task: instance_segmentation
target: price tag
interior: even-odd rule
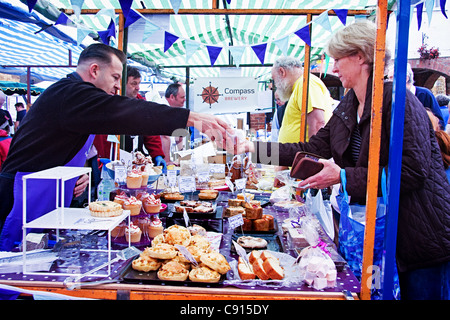
[[[126,167],[124,166],[117,166],[117,164],[114,168],[114,172],[115,172],[114,176],[114,180],[119,182],[119,184],[123,184],[126,182],[127,172]]]
[[[228,218],[229,226],[230,228],[234,229],[244,224],[243,218],[242,214],[238,214],[234,216]]]
[[[224,173],[225,173],[225,164],[210,164],[210,174],[219,173],[217,174]]]
[[[190,252],[187,249],[187,248],[181,245],[175,244],[174,246],[181,252],[183,256],[187,259],[196,267],[198,267],[198,263],[197,262]]]
[[[247,254],[244,248],[243,248],[237,243],[233,240],[232,239],[233,244],[235,247],[236,251],[238,254],[243,260],[247,265],[249,268],[249,263],[248,259]]]
[[[185,222],[185,226],[187,227],[191,224],[190,223],[189,217],[185,208],[183,208],[183,218]]]
[[[235,180],[236,190],[241,190],[245,189],[247,178],[240,178],[242,179],[237,179]]]
[[[202,172],[198,172],[197,174],[197,178],[199,183],[207,183],[209,181],[210,177],[210,173],[208,171],[204,171]]]
[[[196,186],[195,177],[189,176],[180,176],[179,179],[179,189],[181,193],[194,192],[196,191]]]
[[[225,183],[233,194],[234,191],[234,186],[230,178],[231,177],[226,177],[225,179]]]
[[[175,170],[167,170],[167,182],[168,186],[172,187],[176,186],[177,180],[177,171]]]

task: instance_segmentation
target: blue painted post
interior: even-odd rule
[[[383,300],[393,300],[394,278],[397,233],[401,167],[403,144],[404,116],[406,89],[406,69],[408,57],[409,26],[410,24],[410,0],[399,0],[397,11],[397,28],[394,71],[391,123],[389,158],[387,181],[387,207],[386,224],[385,247],[386,252],[385,259],[383,286]]]

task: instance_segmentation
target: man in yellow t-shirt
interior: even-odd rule
[[[300,60],[293,57],[282,57],[276,61],[272,69],[272,74],[280,99],[289,100],[279,133],[278,141],[282,143],[295,143],[300,141],[301,132],[300,131],[301,125],[303,78],[303,68]],[[325,125],[331,115],[331,106],[332,100],[329,92],[324,83],[317,76],[310,74],[308,97],[307,132],[307,140]]]

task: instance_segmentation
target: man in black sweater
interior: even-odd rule
[[[8,156],[3,165],[0,175],[0,227],[13,207],[14,199],[13,192],[14,180],[18,172],[35,172],[58,166],[63,166],[76,156],[92,134],[137,135],[171,135],[176,129],[194,126],[217,141],[219,146],[226,142],[231,129],[225,122],[211,115],[195,113],[183,108],[172,108],[168,106],[142,100],[116,95],[120,88],[123,65],[126,61],[126,55],[121,51],[103,44],[92,44],[81,53],[76,71],[47,88],[29,110],[13,139]],[[82,177],[75,183],[74,196],[81,194],[89,183],[87,177]]]

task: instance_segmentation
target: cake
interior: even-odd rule
[[[126,180],[127,186],[127,188],[132,189],[136,189],[141,187],[142,181],[142,174],[140,170],[136,169],[132,169],[131,171],[128,171]]]
[[[262,219],[257,219],[253,220],[252,226],[254,231],[269,231],[269,221],[268,219],[260,218]]]
[[[244,206],[246,214],[246,218],[249,219],[258,219],[262,218],[263,213],[263,209],[260,204],[260,202],[255,200],[251,200],[250,202],[244,202]]]
[[[274,217],[272,215],[268,214],[263,214],[262,219],[266,219],[268,222],[268,228],[269,230],[273,230],[274,228]]]
[[[123,205],[123,204],[127,198],[128,198],[126,194],[117,194],[114,198],[114,202],[119,203],[122,207]]]
[[[245,209],[242,207],[236,207],[230,206],[226,208],[224,213],[223,216],[226,217],[231,217],[239,214],[243,214],[245,213]]]
[[[213,189],[204,189],[199,192],[198,196],[200,200],[211,200],[216,199],[218,195],[218,191]]]
[[[106,200],[104,201],[97,201],[89,203],[89,206],[90,214],[95,217],[113,217],[121,215],[123,212],[122,206],[115,202]]]
[[[161,201],[158,197],[157,199],[154,194],[151,194],[149,195],[143,199],[143,204],[145,212],[149,214],[159,213],[161,209]]]
[[[125,232],[126,241],[129,241],[133,243],[140,242],[142,233],[141,229],[136,225],[135,225],[131,222],[129,226],[126,227]]]
[[[163,226],[161,220],[157,217],[153,217],[150,222],[148,226],[148,234],[150,238],[154,238],[158,235],[163,233]]]
[[[135,216],[139,215],[142,206],[142,202],[135,197],[133,196],[131,196],[126,199],[123,205],[123,209],[128,210],[130,210],[130,214],[131,216]]]
[[[237,239],[237,243],[243,247],[243,248],[250,249],[259,249],[266,248],[268,243],[265,239],[256,237],[248,236],[242,236]]]
[[[248,200],[253,200],[254,198],[254,194],[250,193],[245,193],[245,198],[246,196]],[[244,200],[245,200],[244,195],[244,193],[240,193],[238,194],[237,195],[237,199]]]
[[[255,279],[256,276],[253,270],[251,263],[248,263],[248,264],[243,261],[241,257],[239,257],[238,264],[238,273],[241,280],[250,280]]]
[[[268,280],[269,278],[269,277],[265,271],[263,265],[264,261],[260,258],[257,258],[252,264],[253,269],[255,274],[259,279],[264,280]]]

